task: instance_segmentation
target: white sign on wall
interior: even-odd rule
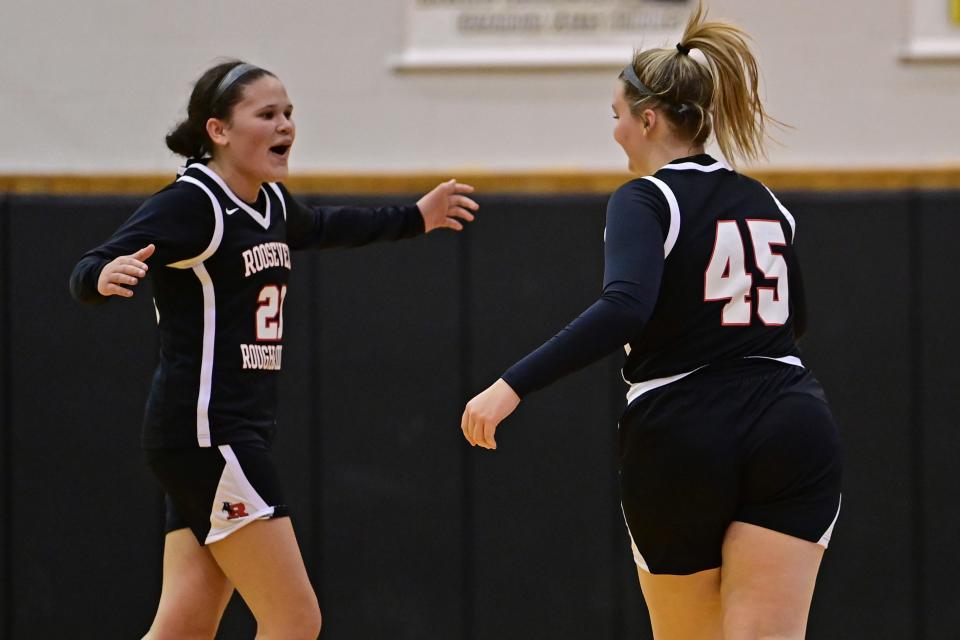
[[[622,66],[629,60],[634,49],[674,45],[680,36],[692,8],[692,0],[408,0],[407,39],[405,50],[394,58],[393,67],[401,69],[421,69],[491,67],[555,67]]]
[[[910,0],[910,18],[908,40],[903,53],[903,57],[910,60],[929,60],[960,59],[960,0]]]

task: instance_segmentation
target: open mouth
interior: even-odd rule
[[[287,144],[277,145],[270,148],[270,152],[282,157],[286,156],[290,149],[291,145]]]

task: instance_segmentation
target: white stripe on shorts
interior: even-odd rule
[[[258,519],[270,518],[273,514],[276,507],[267,504],[248,480],[230,444],[217,447],[226,462],[211,507],[210,530],[203,544],[209,544],[222,539],[244,526]]]
[[[621,501],[621,510],[624,518],[624,522],[627,530],[628,536],[630,540],[631,548],[634,560],[638,567],[649,573],[650,571],[646,562],[636,545],[626,519],[625,512]]]
[[[839,515],[840,510],[842,503],[842,494],[838,503],[838,508],[835,517],[830,525],[826,531],[820,539],[817,544],[821,545],[826,549],[829,545],[833,530]]]

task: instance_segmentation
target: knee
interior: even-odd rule
[[[214,640],[217,630],[217,626],[180,624],[157,624],[155,623],[143,638],[143,640]]]
[[[318,605],[315,600],[311,606],[304,607],[297,618],[296,625],[296,629],[291,629],[294,633],[289,637],[302,638],[305,640],[316,640],[320,633],[322,624],[322,616]]]
[[[751,630],[740,630],[733,633],[725,632],[724,637],[725,640],[804,640],[805,636],[805,632],[801,631],[797,633],[780,633],[776,632],[772,633],[768,632]]]
[[[304,622],[304,639],[314,640],[319,636],[322,625],[322,616],[319,607],[315,606],[307,618]]]
[[[322,617],[318,606],[304,607],[291,616],[288,612],[281,621],[258,623],[258,637],[271,638],[280,638],[292,640],[316,640],[320,634],[322,623]]]

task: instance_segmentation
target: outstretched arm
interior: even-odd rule
[[[466,195],[474,191],[472,186],[451,180],[439,185],[419,199],[416,205],[371,207],[341,206],[327,206],[309,207],[300,204],[285,192],[288,209],[288,243],[293,249],[312,248],[358,247],[375,242],[409,238],[441,228],[449,228],[458,231],[463,230],[463,222],[472,221],[479,205]]]
[[[662,210],[666,205],[656,188],[631,183],[614,194],[608,206],[606,235],[604,289],[600,298],[582,314],[552,338],[506,371],[501,378],[467,404],[460,424],[464,436],[471,445],[496,449],[495,432],[500,422],[516,409],[522,397],[596,361],[620,348],[640,331],[651,315],[658,296],[664,260],[665,223]]]

